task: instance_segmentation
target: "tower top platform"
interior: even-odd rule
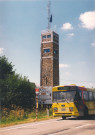
[[[52,30],[44,30],[43,32],[42,30],[41,37],[41,43],[54,42],[57,44],[59,44],[59,35],[57,33]]]

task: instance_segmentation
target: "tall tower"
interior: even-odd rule
[[[59,85],[59,35],[53,31],[49,30],[50,31],[43,32],[41,35],[41,72],[40,85],[43,86],[55,86]]]
[[[55,32],[51,30],[50,29],[50,22],[52,22],[52,15],[50,15],[50,3],[49,1],[48,8],[48,30],[45,31],[41,33],[41,66],[40,81],[40,86],[55,86],[59,85],[59,35]]]

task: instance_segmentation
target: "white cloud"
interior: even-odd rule
[[[94,42],[90,45],[93,47],[95,47],[95,42]]]
[[[4,48],[0,48],[0,54],[3,54],[4,50]]]
[[[68,37],[72,37],[76,34],[72,33],[67,34]]]
[[[80,15],[79,19],[81,22],[81,27],[86,28],[90,30],[91,30],[95,29],[95,11],[88,11],[90,12],[86,12]]]
[[[59,64],[59,68],[67,68],[71,66],[67,64]]]
[[[63,25],[61,28],[63,30],[72,30],[73,29],[72,24],[71,24],[68,22],[64,24]]]

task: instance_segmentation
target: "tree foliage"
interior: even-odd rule
[[[8,60],[5,56],[1,56],[3,57],[0,57],[0,79],[4,79],[8,76],[6,75],[13,74],[14,73],[12,64],[8,62]]]
[[[35,84],[30,82],[29,81],[26,77],[22,77],[21,75],[15,73],[15,71],[13,71],[13,67],[12,63],[9,63],[7,58],[5,56],[1,56],[3,57],[0,57],[0,91],[1,99],[0,97],[1,101],[1,108],[3,107],[10,108],[14,105],[21,107],[25,109],[28,109],[26,108],[32,109],[35,105]]]

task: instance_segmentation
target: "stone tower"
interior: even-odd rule
[[[47,30],[47,31],[41,33],[41,67],[40,82],[40,86],[55,86],[59,85],[59,35],[55,32],[51,30]]]

